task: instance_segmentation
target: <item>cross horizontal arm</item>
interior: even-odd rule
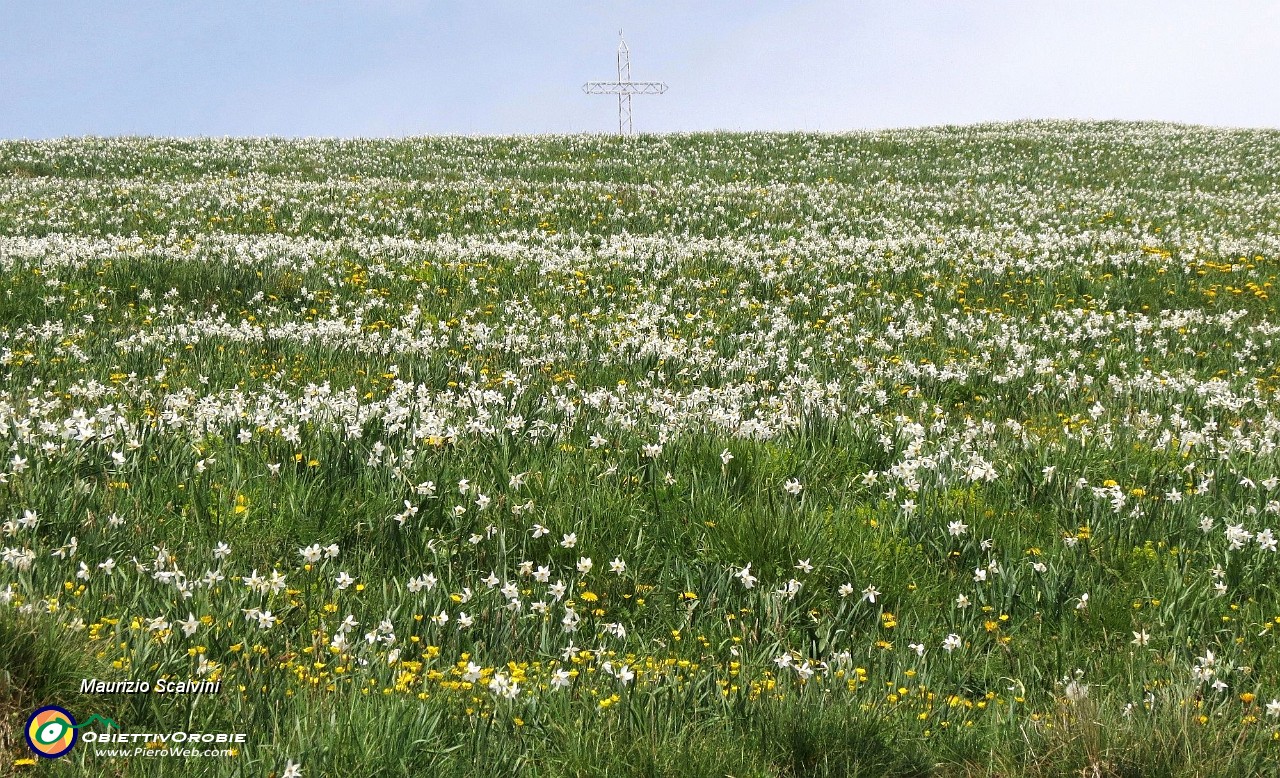
[[[623,81],[594,81],[585,83],[582,88],[585,93],[590,94],[663,94],[668,88],[667,84],[659,82]]]

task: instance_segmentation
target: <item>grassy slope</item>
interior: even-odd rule
[[[765,135],[302,142],[133,139],[0,144],[0,235],[10,237],[0,305],[5,399],[18,419],[56,398],[50,420],[115,402],[142,444],[120,468],[107,457],[119,442],[95,442],[47,456],[16,436],[0,440],[0,457],[32,460],[0,487],[0,520],[36,510],[42,525],[7,542],[41,551],[31,573],[0,571],[22,605],[63,595],[53,616],[3,609],[0,684],[12,754],[22,754],[12,729],[34,703],[55,699],[139,726],[183,723],[248,730],[261,740],[226,768],[260,775],[298,758],[309,776],[361,765],[373,772],[732,775],[984,773],[1248,774],[1271,759],[1272,725],[1259,705],[1280,691],[1269,621],[1278,614],[1274,554],[1226,551],[1225,525],[1266,526],[1268,496],[1239,485],[1280,473],[1268,443],[1280,346],[1271,342],[1280,134],[1125,124],[1028,124],[839,136]],[[503,414],[562,426],[558,439],[410,439],[385,417],[369,421],[359,439],[303,418],[297,442],[281,435],[311,384],[326,383],[363,402],[465,407],[468,388],[499,392]],[[510,619],[481,577],[522,580],[527,606],[546,590],[517,573],[520,561],[548,564],[605,610],[572,636],[580,647],[603,645],[646,674],[627,688],[582,656],[573,692],[538,691],[569,637],[530,613]],[[195,579],[220,541],[233,546],[225,583],[185,599],[129,570],[82,584],[48,554],[75,535],[84,561],[152,559],[161,543]],[[214,703],[77,698],[79,677],[189,676],[197,653],[219,662],[232,689]],[[797,423],[771,440],[747,440],[712,425],[681,400],[701,390],[721,391],[774,422],[794,409]],[[405,681],[379,653],[327,653],[337,617],[356,612],[365,631],[387,616],[416,671]],[[925,473],[916,496],[891,466],[939,453],[988,459],[1000,473],[991,483]],[[182,394],[247,402],[244,417],[217,417],[201,432],[156,423]],[[586,398],[594,390],[639,394],[631,430],[600,409],[568,423],[546,397]],[[449,667],[467,655],[493,676],[510,663],[529,678],[516,702],[461,685]],[[482,593],[473,630],[434,629],[428,617],[466,586]],[[175,769],[140,758],[109,763],[79,751],[61,770],[146,775]],[[492,514],[450,514],[462,477],[496,500]],[[264,599],[244,594],[238,576],[284,570],[290,589]],[[1191,675],[1205,651],[1216,651],[1230,690],[1216,693]],[[194,641],[134,620],[209,615]],[[831,667],[807,684],[772,661],[784,651]],[[298,548],[339,543],[341,559],[302,569]],[[375,439],[408,454],[400,469],[367,465]],[[247,607],[271,607],[282,624],[259,634],[239,615]],[[443,582],[431,595],[409,596],[401,582],[429,570]],[[1079,670],[1090,696],[1071,703],[1062,682]],[[1204,456],[1158,433],[1206,435]],[[247,343],[210,328],[243,324],[264,333]],[[761,584],[747,591],[732,574],[750,562]],[[913,453],[901,428],[912,421],[927,430]],[[805,586],[793,600],[772,593],[795,575]],[[426,501],[410,487],[428,479],[446,496]],[[408,499],[422,509],[402,526],[390,520]],[[661,435],[668,440],[657,462],[639,452]],[[368,588],[336,590],[338,569]],[[118,342],[136,334],[158,339],[131,351]],[[509,340],[484,347],[478,323]],[[1252,452],[1224,439],[1233,428],[1251,440]],[[625,640],[600,634],[615,621],[628,627]],[[72,330],[42,335],[42,323],[63,320]],[[102,524],[113,511],[129,520],[120,532]],[[781,489],[793,477],[805,484],[799,499]],[[552,542],[572,531],[581,541],[570,550]],[[65,628],[81,612],[87,634]],[[1215,565],[1230,588],[1217,597]],[[669,416],[647,398],[682,407]],[[574,578],[579,556],[596,567]],[[555,535],[532,539],[534,521]],[[528,498],[537,512],[511,515]]]

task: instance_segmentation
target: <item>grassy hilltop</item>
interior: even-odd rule
[[[1265,773],[1280,755],[1280,306],[1280,133],[1117,123],[1026,123],[841,135],[739,134],[322,140],[122,138],[0,143],[0,775],[534,775],[538,776],[1245,775]],[[234,755],[191,760],[110,755],[90,742],[36,766],[21,734],[28,713],[47,703],[111,718],[126,732],[248,732]],[[216,696],[80,695],[83,680],[220,680]]]

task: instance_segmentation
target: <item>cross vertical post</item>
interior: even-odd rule
[[[618,97],[619,119],[619,135],[632,134],[633,129],[632,120],[632,96],[630,92],[619,92]],[[630,82],[630,54],[620,29],[620,40],[617,52],[617,79],[618,83]]]
[[[664,82],[631,81],[630,53],[620,30],[620,40],[617,52],[617,81],[593,81],[583,84],[583,91],[587,94],[617,94],[618,104],[619,135],[623,136],[633,134],[632,96],[636,94],[664,94],[668,87]]]

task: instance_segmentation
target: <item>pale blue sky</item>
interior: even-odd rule
[[[266,0],[144,1],[0,0],[0,137],[52,137],[89,134],[350,136],[611,131],[617,128],[614,98],[582,94],[582,81],[613,78],[617,28],[625,26],[633,57],[633,79],[668,81],[667,95],[635,98],[637,131],[734,130],[841,130],[1035,118],[1156,119],[1217,125],[1280,127],[1280,3],[1273,0],[889,0],[883,2],[704,0],[685,2],[446,2],[442,0]]]

